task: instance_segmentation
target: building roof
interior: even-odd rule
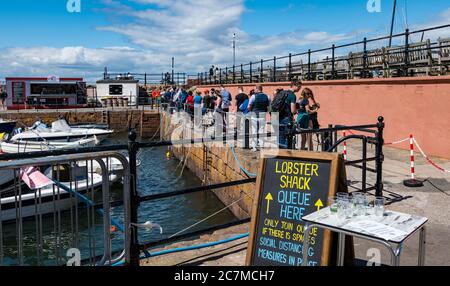
[[[105,80],[100,80],[95,83],[100,84],[127,84],[125,83],[138,84],[139,82],[139,80],[123,79],[103,79]]]
[[[46,77],[6,77],[5,80],[8,81],[48,81],[48,78]],[[83,81],[83,78],[59,78],[59,81]]]

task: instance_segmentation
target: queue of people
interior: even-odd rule
[[[186,110],[193,118],[195,109],[201,109],[203,114],[210,112],[216,112],[223,115],[223,128],[226,133],[226,116],[232,107],[239,114],[245,116],[250,113],[252,114],[251,123],[253,133],[261,134],[265,134],[267,129],[267,114],[278,113],[278,118],[279,142],[279,147],[284,149],[288,147],[288,133],[293,127],[301,130],[312,129],[319,129],[318,113],[320,109],[320,105],[316,100],[312,90],[308,88],[302,88],[301,82],[293,82],[288,90],[279,89],[275,90],[272,97],[268,96],[264,91],[262,85],[258,85],[247,94],[242,87],[238,87],[238,94],[233,98],[230,92],[222,84],[218,90],[214,88],[202,90],[196,88],[188,89],[184,87],[175,88],[173,87],[167,87],[155,88],[151,90],[151,94],[152,102],[157,104],[165,103],[179,110]],[[301,150],[313,150],[313,144],[312,135],[306,134],[301,134]],[[264,146],[264,140],[258,137],[251,139],[251,148],[256,151]],[[239,127],[244,122],[238,122]]]

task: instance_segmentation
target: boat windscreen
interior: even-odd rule
[[[65,132],[69,132],[71,129],[71,128],[65,119],[61,119],[52,123],[52,131],[60,132],[59,131]]]

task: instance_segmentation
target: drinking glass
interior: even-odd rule
[[[376,197],[374,203],[374,210],[375,216],[379,217],[383,217],[384,216],[385,208],[385,198],[381,197]]]
[[[364,200],[363,195],[362,193],[353,193],[352,195],[353,211],[356,217],[357,216],[362,216],[364,211],[363,207],[364,203],[363,204]]]
[[[350,201],[347,199],[341,198],[339,199],[338,200],[338,218],[343,219],[350,217],[351,213],[351,208]]]
[[[338,202],[336,197],[331,197],[333,198],[329,198],[330,213],[333,215],[336,215],[338,212]]]
[[[338,201],[342,199],[347,200],[349,199],[349,194],[347,193],[340,192],[336,194],[336,197]]]

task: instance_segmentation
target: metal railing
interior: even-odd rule
[[[394,46],[388,46],[389,36],[370,39],[365,38],[361,41],[338,45],[334,44],[330,47],[306,51],[285,56],[271,58],[224,68],[218,68],[189,77],[189,85],[239,84],[246,83],[279,82],[289,82],[295,80],[331,80],[360,78],[412,76],[423,75],[444,75],[450,72],[450,38],[423,39],[425,34],[438,32],[444,35],[450,35],[450,24],[412,31],[407,29],[402,33],[392,35]]]
[[[106,70],[103,75],[103,79],[120,80],[118,79],[127,80],[139,80],[144,86],[151,85],[175,85],[179,86],[181,85],[185,85],[187,81],[187,74],[185,73],[174,72],[150,73],[119,73],[115,72],[111,73]]]
[[[78,252],[79,258],[87,259],[90,265],[109,265],[125,256],[129,256],[130,232],[121,227],[130,223],[129,201],[130,173],[127,158],[120,153],[111,151],[74,154],[46,157],[41,155],[31,159],[16,153],[17,160],[0,162],[0,170],[5,184],[0,187],[0,265],[61,265],[69,262],[68,253],[72,250]],[[111,199],[111,185],[122,181],[124,213],[120,219],[112,217],[110,205]],[[32,189],[23,182],[33,176],[36,184],[40,182],[34,170],[40,170],[49,180],[45,185],[39,185]],[[125,250],[119,257],[112,257],[112,226],[122,229],[122,235],[114,237],[114,244]],[[94,259],[100,252],[100,260]],[[23,174],[30,172],[29,178]]]

